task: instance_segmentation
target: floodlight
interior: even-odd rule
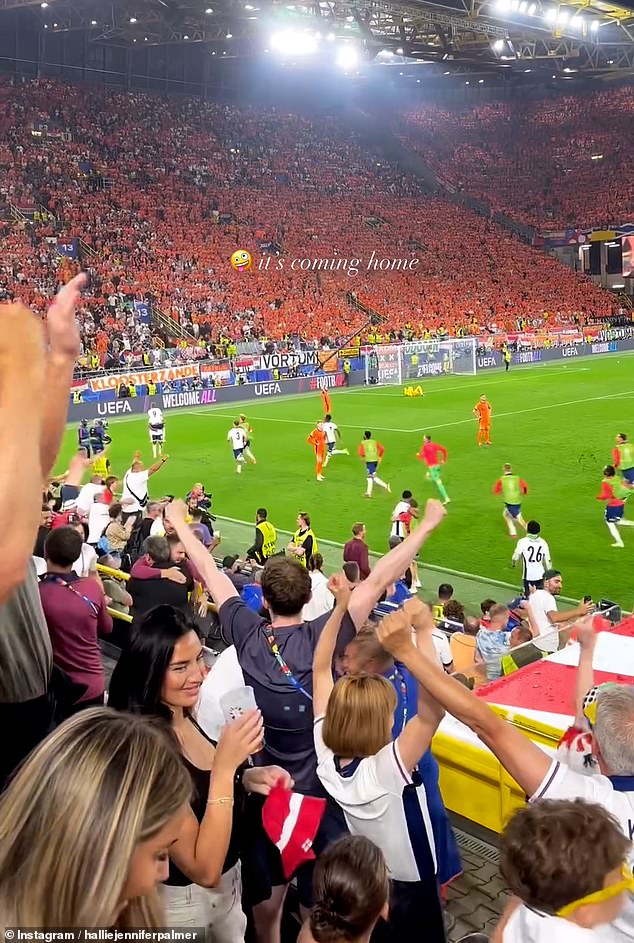
[[[338,67],[344,70],[348,70],[353,68],[358,64],[359,56],[357,50],[349,46],[343,46],[338,49],[336,56],[336,63]]]

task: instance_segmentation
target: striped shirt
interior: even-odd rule
[[[0,606],[0,703],[19,703],[43,696],[48,689],[52,666],[52,652],[50,639],[41,604],[35,568],[31,562],[25,582],[16,589],[8,600]]]
[[[323,717],[316,719],[314,726],[314,739],[318,762],[317,774],[324,788],[342,809],[351,834],[367,837],[382,849],[392,879],[405,882],[436,881],[437,863],[433,831],[423,782],[417,771],[412,774],[404,768],[397,741],[390,742],[374,756],[354,760],[342,768],[338,759],[324,744],[322,735]]]

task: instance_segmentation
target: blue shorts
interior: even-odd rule
[[[327,449],[330,454],[335,448],[336,442],[332,441],[334,442],[328,442],[327,445]]]
[[[368,476],[373,477],[375,474],[378,466],[378,462],[367,462],[366,467]]]
[[[615,523],[619,521],[623,518],[625,506],[621,505],[622,506],[610,506],[606,507],[605,512],[605,518],[606,522]]]
[[[101,442],[92,442],[91,447],[93,455],[97,455],[104,451],[104,444]]]
[[[629,484],[634,484],[634,467],[622,470],[622,476]]]
[[[505,504],[506,509],[512,518],[516,518],[520,515],[521,511],[521,504]]]
[[[239,448],[241,449],[233,449],[234,459],[238,459],[243,456],[244,448]]]

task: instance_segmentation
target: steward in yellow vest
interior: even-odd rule
[[[258,508],[256,512],[255,544],[247,551],[248,558],[255,560],[258,564],[263,565],[269,557],[273,556],[277,551],[277,536],[276,531],[272,524],[267,520],[267,510],[264,508]]]
[[[298,528],[295,532],[291,541],[287,547],[288,553],[304,566],[307,566],[312,556],[318,552],[318,545],[316,537],[310,525],[311,524],[309,515],[304,513],[300,513],[297,520]]]

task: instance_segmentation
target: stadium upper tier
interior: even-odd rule
[[[367,314],[349,306],[347,292],[384,317],[391,328],[478,330],[486,325],[515,329],[520,322],[553,328],[610,314],[614,298],[493,223],[452,202],[430,197],[415,179],[369,149],[336,118],[300,116],[87,87],[64,86],[48,80],[3,85],[0,100],[0,200],[23,210],[41,204],[55,216],[32,226],[5,217],[0,268],[0,297],[16,294],[38,310],[74,264],[58,255],[57,240],[81,239],[91,250],[92,297],[87,303],[88,341],[100,334],[103,348],[114,325],[136,331],[134,317],[122,314],[118,298],[148,299],[189,330],[198,323],[201,338],[300,334],[316,338],[349,336],[367,320]],[[408,272],[368,268],[371,259],[418,261]],[[238,249],[248,249],[255,258],[250,271],[234,272],[229,257]],[[264,244],[277,245],[280,255],[265,255]],[[38,124],[49,128],[42,137],[31,133]]]
[[[629,221],[634,203],[634,179],[631,172],[631,130],[634,107],[634,86],[527,102],[518,101],[473,105],[463,110],[446,111],[429,105],[407,113],[397,132],[403,143],[419,153],[435,172],[470,194],[489,203],[492,208],[538,230],[584,227],[604,227]]]

